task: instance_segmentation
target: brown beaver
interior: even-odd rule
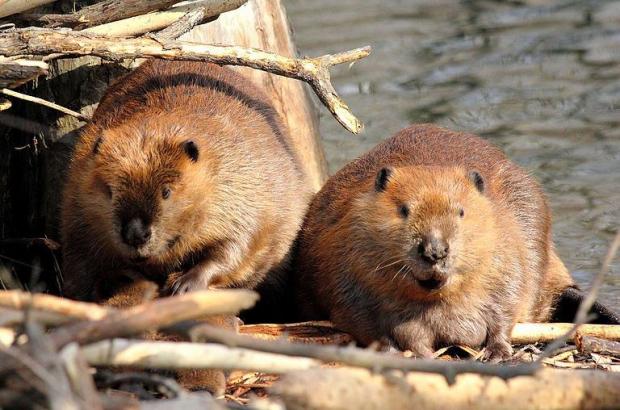
[[[63,292],[66,297],[99,302],[119,307],[132,306],[153,293],[150,282],[158,284],[157,296],[213,287],[235,287],[254,288],[283,272],[289,258],[289,251],[300,227],[311,193],[289,134],[265,96],[245,78],[228,69],[213,64],[154,60],[145,63],[110,87],[76,145],[70,165],[61,208],[61,233],[63,245]],[[221,389],[220,373],[216,378]]]
[[[172,291],[181,292],[210,287],[255,287],[272,271],[281,268],[299,228],[311,194],[292,149],[289,135],[264,95],[244,78],[228,69],[212,64],[155,60],[146,63],[114,84],[107,92],[75,148],[63,197],[61,231],[64,248],[64,295],[85,300],[98,300],[105,296],[105,286],[116,273],[131,270],[164,284],[171,272],[183,272],[174,283]]]
[[[431,125],[415,125],[401,131],[363,156],[345,166],[331,178],[313,200],[300,234],[295,265],[299,270],[297,282],[304,319],[331,318],[337,327],[350,332],[364,345],[379,340],[422,356],[429,356],[438,346],[456,344],[479,346],[486,342],[486,357],[497,361],[511,355],[510,332],[516,321],[545,321],[550,317],[554,299],[574,282],[554,250],[550,228],[550,211],[540,186],[523,170],[508,160],[500,150],[477,136],[454,132]]]

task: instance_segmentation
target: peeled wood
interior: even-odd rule
[[[269,373],[282,373],[322,366],[322,362],[311,358],[291,357],[277,354],[253,351],[248,349],[227,347],[219,344],[179,342],[159,342],[123,339],[113,339],[91,344],[82,348],[82,353],[89,364],[95,366],[126,366],[134,368],[161,369],[214,369],[233,370],[238,369]]]
[[[50,14],[42,15],[24,16],[26,19],[44,23],[48,26],[68,25],[77,29],[81,29],[105,23],[139,15],[155,10],[166,9],[179,1],[177,0],[105,0],[82,8],[75,13],[67,14]]]
[[[200,19],[206,19],[236,9],[248,1],[246,0],[204,0],[200,1],[186,2],[181,5],[162,11],[150,13],[108,23],[85,29],[84,32],[106,35],[112,37],[125,37],[134,36],[163,29],[181,19],[189,12],[200,9],[202,15]]]
[[[169,326],[176,323],[212,315],[220,315],[235,314],[244,309],[251,308],[259,297],[254,291],[238,289],[240,290],[213,290],[199,291],[177,296],[159,299],[124,310],[119,310],[109,314],[105,318],[95,321],[80,322],[57,329],[50,334],[50,338],[57,348],[61,347],[71,342],[82,344],[91,343],[105,339],[137,334]]]
[[[286,409],[319,409],[323,410],[348,409],[380,410],[387,409],[447,409],[454,410],[477,409],[616,409],[620,401],[620,375],[609,372],[583,370],[577,371],[553,369],[542,369],[534,376],[522,376],[505,381],[498,378],[471,374],[459,375],[451,387],[442,376],[423,373],[410,373],[403,377],[393,374],[386,376],[375,374],[367,370],[344,368],[340,369],[317,369],[286,374],[268,390],[284,401]]]
[[[56,1],[57,0],[0,0],[0,18],[12,15]]]
[[[54,318],[65,317],[67,321],[71,319],[92,320],[98,320],[103,318],[112,310],[92,303],[74,301],[68,299],[40,293],[32,293],[15,290],[9,291],[0,291],[0,306],[8,309],[24,311],[29,310],[34,313],[43,315],[47,314]],[[4,319],[0,317],[0,320]]]
[[[519,323],[513,329],[511,339],[511,343],[517,344],[548,343],[564,335],[571,330],[574,325],[570,323]],[[615,341],[620,340],[620,325],[608,325],[586,324],[579,327],[573,339],[575,339],[581,336],[592,336]]]

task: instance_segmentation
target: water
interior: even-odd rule
[[[554,217],[554,237],[558,251],[580,285],[587,289],[616,230],[620,229],[620,1],[569,1],[535,0],[510,1],[382,0],[287,0],[285,4],[295,33],[294,37],[301,55],[314,56],[370,44],[373,48],[373,55],[349,68],[334,69],[334,85],[355,113],[365,122],[365,132],[360,136],[349,135],[323,108],[320,128],[331,172],[363,153],[391,134],[413,122],[433,122],[453,129],[474,132],[501,146],[512,159],[527,169],[542,182],[550,200]],[[620,257],[617,257],[601,291],[601,300],[620,311]]]

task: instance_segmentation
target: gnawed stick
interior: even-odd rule
[[[238,289],[240,290],[208,290],[189,293],[178,296],[164,298],[145,303],[125,310],[118,310],[108,314],[105,318],[95,321],[80,322],[57,329],[50,334],[50,339],[59,348],[71,342],[82,344],[91,343],[105,339],[138,334],[151,330],[156,330],[180,322],[213,315],[222,315],[235,314],[244,309],[251,308],[259,297],[254,291]]]
[[[449,409],[453,410],[478,409],[529,409],[534,408],[557,409],[603,409],[616,408],[620,400],[620,374],[599,371],[581,370],[577,371],[552,369],[542,369],[534,377],[519,377],[505,381],[497,378],[470,374],[458,376],[454,385],[450,385],[440,376],[423,373],[410,373],[403,376],[375,374],[367,370],[344,368],[340,369],[313,369],[284,375],[269,391],[284,401],[286,409],[353,409],[380,410],[388,408],[401,409]]]
[[[511,337],[511,343],[517,344],[550,343],[573,329],[574,324],[570,323],[518,323],[513,329]],[[592,336],[612,340],[620,340],[620,325],[609,325],[585,324],[579,326],[572,340],[580,336]]]
[[[172,40],[183,34],[176,23],[190,13],[201,16],[195,19],[194,25],[198,24],[204,20],[235,9],[248,1],[246,0],[202,0],[200,1],[195,1],[165,10],[137,16],[92,27],[85,29],[84,32],[105,35],[111,37],[131,37],[163,29],[171,25],[176,27],[170,28],[169,32],[179,32],[178,36],[156,36],[165,39]],[[186,26],[185,21],[181,24]],[[186,29],[187,32],[191,27]]]
[[[4,1],[0,2],[0,18],[8,16],[28,10],[50,3],[57,1],[55,0],[11,0],[9,1]]]
[[[68,299],[40,293],[33,293],[16,290],[9,291],[0,291],[0,307],[16,310],[24,311],[29,309],[33,312],[37,312],[64,317],[75,320],[98,320],[103,318],[112,310],[96,304],[91,303],[75,301]]]
[[[239,369],[270,373],[283,373],[295,370],[302,370],[322,366],[321,362],[314,359],[302,357],[290,357],[278,354],[259,352],[241,348],[232,348],[218,344],[202,343],[148,341],[121,339],[112,339],[90,344],[82,348],[82,352],[88,363],[94,366],[126,366],[134,368],[165,369],[219,369],[230,370]]]
[[[231,46],[219,46],[177,41],[163,42],[151,38],[113,39],[86,33],[62,30],[40,29],[29,28],[0,32],[0,55],[10,56],[26,54],[39,55],[53,55],[53,57],[77,55],[93,55],[104,58],[113,59],[148,57],[194,61],[202,61],[225,65],[247,66],[275,74],[304,81],[309,84],[322,102],[339,122],[348,130],[354,133],[359,133],[363,127],[362,123],[354,116],[344,101],[340,98],[331,84],[329,69],[334,65],[356,61],[369,55],[371,50],[369,46],[331,55],[326,55],[314,58],[296,59],[254,49]]]

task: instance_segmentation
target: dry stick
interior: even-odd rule
[[[354,133],[359,133],[363,127],[362,123],[352,114],[348,106],[337,94],[330,81],[329,68],[333,65],[356,61],[369,55],[371,50],[369,46],[331,55],[326,55],[314,58],[296,59],[254,49],[231,46],[219,46],[177,41],[163,42],[148,38],[125,39],[121,40],[79,32],[29,28],[4,32],[0,32],[0,55],[12,56],[25,54],[42,55],[92,55],[109,59],[117,59],[147,57],[155,57],[169,59],[209,62],[224,65],[246,66],[279,75],[304,81],[308,83],[323,103],[338,121],[348,130]]]
[[[205,9],[201,7],[189,11],[182,17],[167,27],[156,34],[156,38],[164,40],[174,40],[189,31],[194,27],[205,19]]]
[[[23,311],[29,309],[34,312],[39,312],[64,316],[70,319],[87,320],[100,320],[107,316],[112,309],[100,306],[96,304],[84,302],[80,302],[45,294],[34,294],[17,290],[0,291],[0,307]]]
[[[12,106],[11,100],[10,102],[9,100],[2,98],[0,98],[0,111],[2,111],[10,109]]]
[[[609,269],[611,263],[617,252],[620,247],[620,231],[618,231],[608,250],[600,270],[594,278],[590,290],[582,301],[577,312],[572,328],[565,334],[548,345],[541,354],[538,360],[539,362],[552,355],[554,351],[560,347],[575,334],[579,326],[587,322],[588,313],[595,302],[600,288],[603,284],[604,278]]]
[[[61,112],[75,117],[83,121],[88,121],[90,118],[80,113],[59,105],[48,101],[41,98],[31,96],[5,88],[0,90],[1,93],[8,96],[20,99],[38,104]]]
[[[236,9],[248,1],[246,0],[200,0],[181,5],[165,10],[137,16],[92,27],[84,30],[85,32],[105,35],[111,37],[131,37],[146,33],[163,29],[171,25],[174,25],[188,14],[198,9],[201,10],[202,18],[195,25],[208,18],[217,16],[222,13]],[[168,38],[171,40],[175,38]]]
[[[520,345],[538,343],[550,343],[574,329],[574,323],[517,323],[512,331],[511,338],[511,343]],[[583,324],[579,326],[573,339],[575,339],[580,336],[592,336],[610,340],[620,340],[620,325]]]
[[[581,353],[595,353],[609,355],[620,355],[620,342],[607,340],[594,337],[586,336],[582,336],[575,339],[578,348]]]
[[[46,4],[53,2],[57,0],[10,0],[8,1],[3,1],[0,5],[0,18],[1,18],[25,11]]]
[[[259,297],[254,291],[238,289],[240,290],[213,290],[199,291],[177,296],[159,299],[124,310],[119,310],[109,314],[101,320],[76,323],[57,329],[50,334],[50,340],[59,348],[71,342],[81,344],[92,343],[100,340],[122,336],[132,335],[169,326],[178,322],[195,319],[211,315],[237,314],[241,310],[252,307]]]
[[[295,343],[290,343],[283,341],[267,341],[240,335],[230,331],[208,325],[199,325],[193,331],[193,337],[201,337],[210,341],[218,342],[230,346],[237,346],[255,350],[292,356],[309,357],[328,362],[336,362],[378,371],[392,369],[442,374],[450,382],[454,380],[455,376],[462,373],[474,373],[497,376],[504,379],[524,375],[531,375],[540,367],[532,364],[522,364],[514,366],[497,365],[471,361],[447,362],[424,359],[412,359],[350,346],[346,347],[329,346]]]
[[[75,13],[65,14],[25,15],[21,16],[23,19],[43,23],[49,26],[68,25],[80,29],[147,13],[151,11],[163,9],[167,8],[178,2],[178,0],[106,0],[84,7]]]
[[[124,366],[144,368],[167,369],[219,369],[228,370],[241,369],[269,373],[283,373],[296,370],[303,370],[322,366],[320,361],[303,357],[289,357],[278,354],[260,352],[239,348],[232,348],[218,344],[182,342],[169,342],[115,339],[90,344],[82,348],[82,353],[90,365],[99,366]]]

